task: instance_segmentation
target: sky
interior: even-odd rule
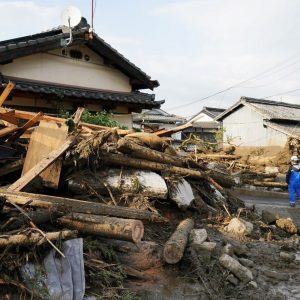
[[[300,22],[300,1],[295,0],[145,0],[94,0],[96,5],[94,16],[94,29],[96,33],[150,76],[160,82],[160,86],[154,90],[157,100],[166,100],[161,109],[173,114],[189,117],[201,110],[203,106],[227,108],[236,102],[242,96],[268,99],[300,104],[300,40],[299,36]],[[35,33],[61,25],[61,13],[66,6],[72,5],[78,7],[85,18],[91,23],[91,0],[46,0],[40,1],[0,0],[0,40],[8,39]]]

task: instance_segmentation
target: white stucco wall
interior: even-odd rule
[[[5,75],[48,82],[100,89],[124,92],[131,92],[131,85],[127,76],[115,68],[105,65],[102,58],[85,46],[73,47],[81,51],[85,56],[86,54],[91,58],[88,62],[83,59],[81,61],[61,54],[61,49],[47,53],[42,53],[16,59],[10,64],[0,65],[0,72]],[[67,53],[71,48],[66,48]]]
[[[248,107],[244,106],[223,119],[223,127],[225,130],[223,142],[227,142],[228,137],[233,139],[233,142],[238,145],[245,146],[265,147],[272,146],[278,146],[282,147],[285,145],[287,136],[286,135],[271,128],[264,127],[263,122],[263,117]]]

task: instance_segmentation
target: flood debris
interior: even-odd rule
[[[0,246],[2,250],[0,258],[1,273],[0,278],[1,292],[8,299],[25,295],[32,298],[71,297],[70,299],[82,299],[85,295],[119,300],[123,296],[149,298],[143,297],[147,291],[150,300],[175,276],[182,279],[180,283],[182,297],[188,299],[184,286],[192,281],[193,290],[204,299],[243,299],[271,298],[276,294],[284,294],[273,272],[280,272],[285,267],[289,268],[289,276],[284,277],[292,291],[299,277],[299,244],[298,229],[292,220],[281,218],[266,210],[261,214],[255,209],[246,208],[243,202],[231,192],[233,186],[262,183],[273,187],[282,169],[272,164],[261,170],[235,154],[236,147],[229,147],[220,153],[196,152],[185,155],[171,147],[169,135],[180,128],[146,133],[81,123],[83,108],[79,108],[72,118],[68,120],[43,114],[0,108],[0,119],[6,122],[0,130],[1,173],[0,178]],[[270,279],[278,285],[269,290]],[[62,267],[61,272],[54,272],[58,266]]]

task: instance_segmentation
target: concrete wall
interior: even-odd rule
[[[257,113],[246,106],[242,106],[242,107],[234,112],[228,116],[223,120],[223,127],[225,130],[223,142],[227,143],[227,138],[232,139],[235,144],[247,147],[249,146],[260,147],[270,147],[275,146],[284,147],[287,137],[286,135],[275,130],[271,128],[264,127],[263,122],[262,116]]]
[[[66,55],[63,55],[61,49],[47,53],[42,53],[16,59],[12,63],[4,65],[0,65],[0,72],[7,76],[11,76],[54,83],[72,85],[76,86],[108,90],[124,92],[131,92],[131,87],[129,79],[127,76],[115,68],[105,65],[104,60],[85,46],[73,47],[75,46],[66,49]],[[79,50],[85,55],[89,56],[90,60],[86,62],[84,58],[79,60],[71,58],[68,54],[71,48]]]

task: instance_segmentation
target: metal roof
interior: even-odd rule
[[[151,80],[151,77],[144,72],[96,34],[97,33],[92,33],[92,39],[88,38],[90,26],[83,17],[81,21],[72,31],[74,40],[73,41],[73,45],[78,44],[84,44],[99,55],[107,60],[110,64],[114,66],[125,74],[131,79],[131,83],[134,89],[152,89],[160,85],[157,80]],[[63,33],[62,26],[48,31],[36,34],[13,39],[0,41],[0,64],[10,63],[14,59],[42,52],[45,52],[61,48],[61,40],[66,38],[70,35],[67,33]]]

